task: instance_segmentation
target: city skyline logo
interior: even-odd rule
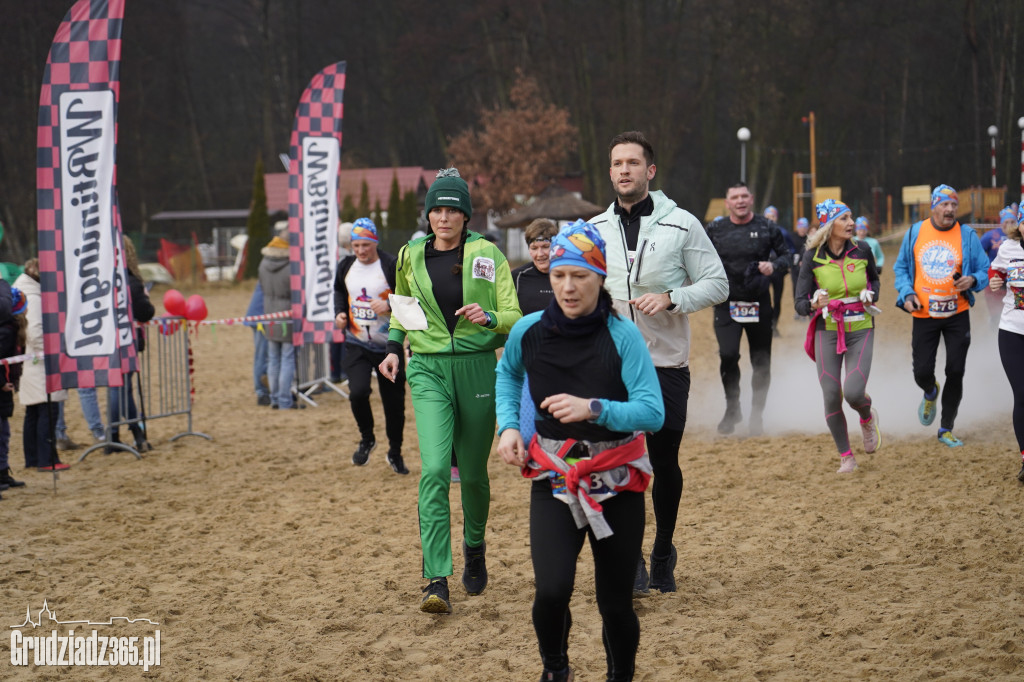
[[[56,612],[48,606],[48,600],[44,599],[43,605],[36,614],[37,621],[32,620],[30,604],[26,606],[26,617],[22,624],[8,626],[12,629],[25,628],[30,626],[34,628],[41,627],[44,612],[51,623],[63,625],[116,625],[115,621],[128,624],[143,623],[159,627],[159,623],[146,618],[133,618],[122,616],[110,616],[107,621],[75,620],[61,621],[56,616]]]

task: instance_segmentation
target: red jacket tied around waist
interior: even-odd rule
[[[649,485],[652,469],[645,448],[644,434],[638,431],[630,440],[617,446],[591,453],[589,458],[581,459],[570,466],[565,460],[577,445],[587,445],[573,439],[562,441],[555,454],[549,454],[539,443],[536,434],[529,444],[527,460],[521,471],[524,477],[533,478],[565,476],[565,491],[553,487],[553,493],[569,505],[578,529],[590,525],[598,540],[613,534],[603,516],[603,508],[591,493],[598,488],[603,489],[602,500],[623,491],[644,492]]]

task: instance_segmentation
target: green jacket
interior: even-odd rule
[[[408,335],[413,352],[426,354],[443,353],[470,353],[493,350],[503,345],[511,328],[522,316],[508,263],[497,247],[477,233],[469,232],[463,255],[463,304],[477,303],[492,317],[491,326],[485,327],[459,318],[453,335],[449,333],[444,317],[433,294],[432,287],[425,263],[425,247],[429,237],[422,237],[411,241],[398,252],[395,294],[416,297],[427,319],[428,326],[426,330],[405,331],[395,315],[391,317],[389,341],[403,342]]]

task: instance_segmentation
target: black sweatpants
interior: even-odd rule
[[[738,413],[740,394],[740,346],[742,335],[746,332],[752,368],[752,418],[760,418],[765,406],[770,382],[770,373],[772,338],[772,309],[770,299],[766,294],[760,298],[759,322],[739,323],[730,317],[728,302],[716,305],[714,311],[714,328],[719,347],[721,376],[728,408]]]
[[[932,390],[936,384],[935,367],[940,339],[944,342],[946,351],[945,380],[941,393],[941,428],[952,430],[962,398],[966,359],[971,340],[969,311],[944,318],[913,318],[912,329],[912,365],[915,382],[926,393]]]
[[[998,346],[1003,367],[1012,389],[1014,402],[1012,415],[1014,431],[1019,449],[1024,455],[1024,335],[1015,333],[1004,329],[998,329]]]
[[[375,352],[365,347],[351,343],[345,343],[342,365],[348,377],[349,401],[363,441],[374,441],[374,419],[370,403],[371,387],[371,372],[386,358],[386,352]],[[401,357],[399,372],[393,383],[378,372],[377,382],[385,417],[385,427],[390,448],[397,450],[401,448],[403,440],[406,377]]]
[[[568,664],[568,639],[572,621],[569,604],[574,588],[577,560],[585,538],[589,539],[595,567],[596,598],[602,621],[602,637],[606,653],[608,680],[632,680],[639,639],[639,621],[633,609],[633,583],[642,545],[645,517],[645,495],[635,492],[624,492],[601,503],[604,516],[615,534],[598,541],[588,527],[578,529],[567,504],[552,496],[550,480],[545,479],[532,483],[530,514],[530,542],[536,589],[532,615],[544,667],[550,670],[563,670]]]

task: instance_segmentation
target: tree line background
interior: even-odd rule
[[[746,173],[759,207],[774,202],[788,223],[792,173],[810,171],[808,130],[801,120],[813,109],[817,122],[817,184],[838,185],[857,212],[871,212],[872,193],[896,195],[907,184],[989,185],[989,125],[998,125],[998,179],[1015,199],[1020,178],[1018,117],[1024,116],[1024,95],[1016,86],[1024,55],[1016,29],[1024,18],[1022,0],[781,0],[753,3],[737,0],[452,0],[441,4],[416,0],[164,0],[127,0],[122,50],[118,185],[125,230],[145,231],[148,217],[162,210],[248,207],[252,197],[254,165],[259,158],[269,172],[281,170],[278,154],[287,150],[295,104],[312,75],[330,62],[348,61],[342,156],[345,167],[416,165],[441,168],[480,131],[483,124],[508,109],[549,112],[537,121],[558,132],[559,159],[542,158],[544,149],[502,138],[477,161],[495,174],[515,162],[523,174],[536,164],[537,177],[562,171],[582,176],[586,198],[603,205],[613,198],[607,175],[607,141],[621,130],[642,129],[655,143],[659,171],[655,185],[697,215],[739,177],[738,127],[750,128]],[[35,249],[35,129],[41,78],[52,36],[73,0],[0,0],[0,217],[6,228],[0,259],[21,261]],[[533,89],[516,99],[515,85],[525,79]],[[487,197],[488,204],[506,209],[508,197]]]

